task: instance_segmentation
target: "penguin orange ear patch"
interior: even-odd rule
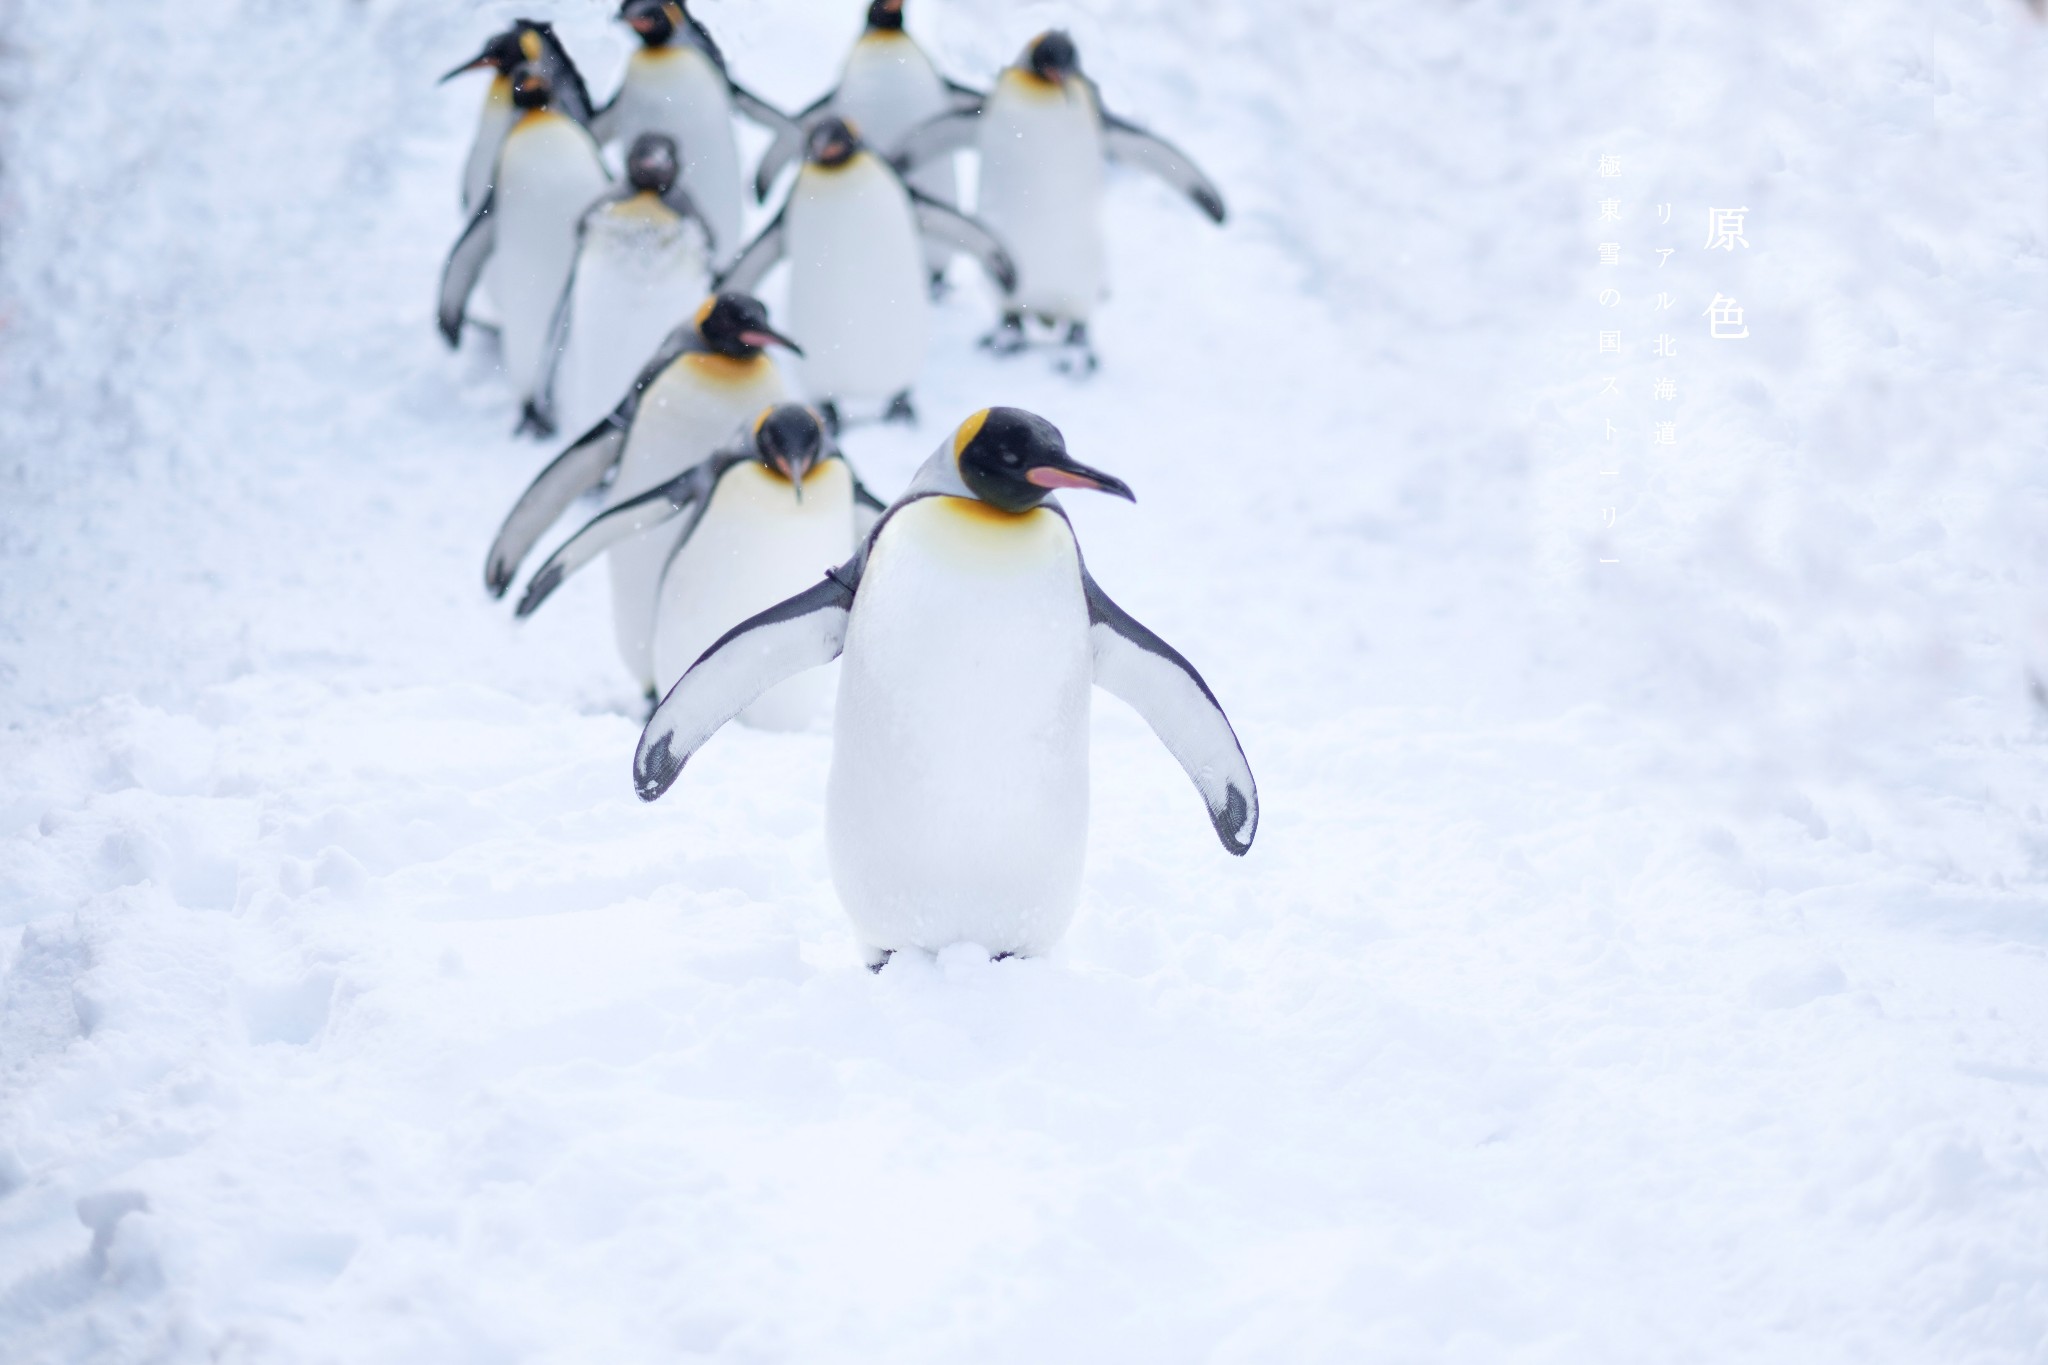
[[[977,436],[988,417],[990,410],[985,408],[967,418],[957,430],[954,440],[954,455],[957,460]]]
[[[716,296],[706,298],[695,312],[692,325],[700,329],[716,304]]]
[[[526,61],[538,61],[542,55],[542,47],[538,34],[531,29],[520,32],[519,45]]]

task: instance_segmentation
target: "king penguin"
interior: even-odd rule
[[[533,544],[575,499],[611,478],[607,507],[615,507],[676,477],[725,443],[749,418],[782,399],[786,389],[780,369],[763,349],[772,343],[797,352],[796,345],[769,327],[766,308],[752,297],[726,292],[703,302],[691,321],[672,331],[612,413],[562,453],[528,487],[507,517],[486,560],[486,585],[494,595],[502,595]],[[659,583],[678,537],[658,529],[611,548],[609,558],[616,643],[624,663],[650,699],[658,695],[653,650],[653,626]]]
[[[729,78],[723,55],[704,27],[688,14],[684,0],[624,0],[617,16],[634,30],[642,45],[631,55],[621,87],[606,107],[596,115],[592,128],[602,143],[629,141],[643,131],[661,131],[675,138],[685,154],[683,182],[711,225],[716,261],[728,261],[741,244],[741,175],[732,119],[735,110],[779,135],[788,128],[788,117]]]
[[[1102,190],[1104,157],[1150,171],[1192,199],[1215,223],[1227,216],[1221,194],[1184,154],[1158,137],[1104,110],[1094,83],[1081,73],[1076,47],[1067,33],[1055,30],[1033,39],[1017,63],[1003,71],[981,109],[947,112],[915,129],[894,154],[899,167],[913,167],[961,148],[977,147],[980,155],[977,214],[1011,249],[1019,274],[1001,327],[983,342],[1003,354],[1024,348],[1027,312],[1050,326],[1065,325],[1065,342],[1075,353],[1070,362],[1087,371],[1096,367],[1086,326],[1104,289]]]
[[[542,69],[556,92],[556,102],[562,113],[587,126],[592,120],[592,107],[580,73],[548,23],[522,19],[487,41],[479,55],[442,76],[442,84],[472,70],[490,68],[494,74],[486,95],[463,177],[461,202],[464,213],[473,213],[489,190],[500,147],[517,114],[512,97],[512,74],[519,65],[531,63]]]
[[[1109,599],[1089,574],[1053,489],[1092,489],[1131,499],[1122,481],[1073,461],[1058,430],[1036,414],[996,407],[972,415],[937,450],[868,536],[860,553],[812,587],[732,628],[684,674],[650,717],[635,755],[635,788],[645,801],[663,795],[704,740],[768,689],[800,671],[842,659],[825,811],[832,879],[871,965],[878,969],[892,951],[973,942],[997,954],[1042,954],[1064,934],[1077,905],[1087,832],[1090,684],[1099,685],[1136,708],[1195,783],[1226,851],[1248,852],[1259,820],[1255,783],[1232,728],[1211,691],[1187,660]]]
[[[589,205],[610,183],[596,144],[583,126],[552,107],[552,84],[537,66],[520,66],[513,79],[513,98],[520,112],[500,151],[493,184],[451,252],[443,272],[439,304],[439,328],[451,348],[459,344],[468,301],[488,263],[492,295],[500,312],[504,367],[523,398],[522,429],[547,433],[552,427],[534,401],[557,308],[576,256],[579,224]]]
[[[663,133],[642,133],[626,157],[627,184],[598,199],[579,224],[576,260],[557,308],[534,399],[536,425],[581,431],[610,411],[670,330],[706,296],[710,282],[708,228],[679,180],[680,161],[674,141]]]
[[[865,28],[846,59],[838,85],[797,115],[766,151],[755,176],[756,199],[764,202],[781,171],[802,153],[808,133],[828,116],[839,116],[856,126],[869,146],[888,151],[920,124],[950,111],[980,109],[985,94],[941,76],[931,59],[904,27],[903,0],[873,0],[868,9]],[[906,175],[906,183],[924,196],[950,208],[958,204],[957,175],[951,156],[933,158]],[[927,241],[924,252],[936,288],[952,252],[941,243]]]
[[[805,587],[816,578],[820,565],[844,562],[884,506],[858,479],[812,408],[785,403],[762,411],[736,439],[668,481],[599,515],[554,553],[531,578],[515,613],[523,618],[539,607],[566,576],[611,546],[642,536],[672,519],[683,519],[659,586],[654,625],[655,676],[668,686],[731,627]],[[740,721],[761,729],[801,729],[822,711],[831,691],[829,674],[816,670],[781,681],[740,713]]]
[[[979,223],[907,187],[889,163],[867,151],[854,129],[834,115],[814,125],[807,139],[807,157],[782,211],[741,254],[720,285],[749,292],[785,256],[790,261],[789,315],[792,328],[805,340],[803,378],[836,429],[845,399],[886,400],[888,418],[913,419],[909,393],[924,363],[929,311],[920,241],[937,241],[973,254],[1006,290],[1015,282],[1014,269],[1004,248]]]

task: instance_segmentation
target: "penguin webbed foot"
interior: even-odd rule
[[[917,415],[910,398],[910,391],[906,389],[893,396],[890,400],[882,418],[883,423],[900,422],[914,426],[917,422]]]
[[[1001,356],[1014,355],[1026,349],[1028,342],[1024,328],[1024,320],[1021,312],[1011,311],[1005,313],[998,325],[979,340],[979,346]]]
[[[895,949],[864,948],[864,962],[871,974],[879,975],[894,955]]]
[[[552,418],[529,400],[522,405],[521,418],[514,432],[515,436],[531,436],[543,440],[556,434],[556,425]]]
[[[1061,343],[1062,353],[1055,366],[1060,372],[1078,378],[1093,374],[1099,367],[1099,360],[1093,348],[1085,321],[1071,322]]]
[[[929,271],[928,288],[929,297],[932,302],[940,302],[951,294],[952,288],[945,270],[942,268]]]
[[[644,693],[644,700],[646,707],[646,714],[643,724],[647,721],[651,721],[655,712],[659,707],[661,700],[661,695],[656,688],[649,686]]]

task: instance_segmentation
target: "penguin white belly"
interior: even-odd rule
[[[517,112],[512,100],[510,79],[502,75],[494,75],[480,114],[477,132],[464,171],[462,203],[466,212],[474,214],[491,184],[499,153]]]
[[[786,212],[787,254],[790,262],[789,309],[791,335],[804,349],[802,369],[807,389],[819,398],[884,398],[913,386],[924,360],[928,321],[924,266],[909,199],[891,170],[865,151],[837,169],[808,164],[799,176]]]
[[[725,79],[702,53],[689,46],[637,50],[630,59],[613,130],[628,145],[642,131],[664,132],[676,139],[682,158],[682,182],[714,233],[713,256],[720,264],[730,260],[745,243],[741,236],[741,181],[730,94]]]
[[[506,138],[497,169],[496,236],[490,280],[500,316],[506,372],[522,394],[535,383],[553,315],[575,258],[577,223],[608,182],[594,143],[580,126],[564,116],[544,111],[525,117]]]
[[[715,641],[738,623],[819,582],[825,571],[845,562],[854,551],[853,480],[844,461],[830,460],[811,471],[800,503],[789,481],[752,460],[734,467],[721,479],[701,520],[670,562],[660,586],[655,629],[656,684],[664,692]],[[834,680],[831,670],[820,668],[786,679],[754,702],[739,718],[758,728],[789,730],[806,728],[826,707]]]
[[[701,229],[645,196],[604,208],[588,220],[571,294],[569,340],[557,393],[558,420],[565,434],[580,435],[614,408],[671,330],[689,317],[709,288],[709,260]]]
[[[1065,92],[1010,70],[1000,79],[981,120],[978,216],[1008,249],[1019,273],[1012,305],[1061,320],[1086,321],[1104,291],[1104,252],[1102,222],[1103,153],[1099,119],[1092,100],[1078,83]]]
[[[871,551],[852,610],[842,660],[827,803],[827,834],[835,885],[861,939],[871,947],[939,949],[964,940],[997,952],[1042,953],[1065,933],[1078,899],[1087,832],[1089,711],[1092,667],[1078,557],[1067,522],[1048,508],[1013,517],[968,499],[932,496],[909,504],[891,517]]]
[[[634,421],[607,507],[616,505],[676,476],[731,438],[762,409],[784,398],[780,372],[765,355],[746,362],[697,351],[683,356],[648,387]],[[622,660],[643,689],[656,686],[652,631],[660,578],[680,534],[673,525],[658,527],[608,550],[615,636]]]
[[[946,111],[950,103],[942,80],[918,44],[899,32],[875,31],[861,38],[848,58],[835,102],[835,111],[855,126],[865,143],[887,156],[914,127]],[[946,205],[957,204],[958,190],[954,158],[949,155],[923,163],[906,177],[912,187]],[[925,243],[924,253],[929,269],[942,270],[952,252],[941,244]]]

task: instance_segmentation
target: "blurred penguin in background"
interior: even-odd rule
[[[613,412],[563,452],[532,482],[507,517],[486,561],[486,585],[494,595],[502,595],[531,547],[578,497],[609,482],[606,507],[615,507],[677,477],[727,442],[751,418],[783,399],[788,388],[780,368],[764,349],[774,344],[798,352],[796,345],[770,327],[766,308],[753,297],[729,292],[704,301],[689,322],[677,328],[643,369]],[[615,634],[622,661],[649,698],[657,695],[653,629],[660,578],[678,539],[676,528],[656,528],[609,549]]]
[[[664,132],[676,140],[683,153],[682,182],[711,227],[715,261],[728,261],[741,245],[742,182],[732,118],[735,110],[779,135],[790,125],[787,116],[730,79],[722,53],[701,24],[688,14],[684,0],[625,0],[617,16],[637,34],[641,46],[630,56],[621,88],[592,122],[600,143],[629,142],[644,131]]]
[[[501,315],[500,330],[504,369],[522,396],[521,430],[547,434],[553,426],[535,401],[555,315],[577,253],[579,225],[586,210],[610,182],[596,143],[583,125],[554,108],[554,85],[538,65],[519,66],[512,79],[513,98],[518,114],[501,147],[492,184],[449,257],[442,276],[438,323],[450,347],[460,343],[468,302],[488,265],[491,291]]]
[[[755,178],[756,199],[764,202],[782,170],[802,155],[807,135],[827,117],[840,117],[857,128],[868,145],[886,154],[919,125],[946,112],[979,110],[984,94],[941,76],[924,50],[904,29],[903,0],[874,0],[868,7],[865,29],[847,57],[838,85],[796,116],[765,153]],[[958,204],[957,174],[951,156],[935,156],[906,175],[908,186],[931,200],[952,208]],[[927,241],[925,251],[935,290],[952,253],[943,243]]]
[[[533,64],[549,78],[558,111],[588,127],[593,113],[587,89],[574,63],[547,23],[521,19],[511,28],[489,39],[478,56],[443,75],[442,84],[472,70],[491,69],[493,76],[484,101],[463,176],[461,201],[464,212],[472,215],[488,192],[502,142],[518,116],[512,93],[512,74],[520,65]]]
[[[1087,325],[1105,289],[1102,195],[1104,158],[1144,168],[1185,194],[1217,224],[1227,216],[1221,194],[1181,151],[1145,130],[1104,110],[1094,83],[1081,73],[1077,49],[1067,33],[1055,30],[1033,39],[1015,64],[1003,71],[980,109],[946,112],[913,131],[895,154],[899,168],[912,168],[965,147],[980,152],[977,215],[1010,249],[1019,274],[1001,325],[983,343],[1002,354],[1027,346],[1026,316],[1065,332],[1063,368],[1085,373],[1096,368]]]
[[[795,403],[765,409],[733,441],[665,483],[598,516],[555,552],[533,576],[516,611],[522,618],[534,612],[567,575],[611,547],[674,521],[673,549],[661,575],[653,629],[657,687],[665,690],[720,637],[742,621],[813,584],[822,567],[844,562],[884,506],[859,481],[814,410]],[[786,679],[752,702],[738,717],[756,728],[800,730],[821,714],[830,698],[830,674],[818,669]]]
[[[539,419],[549,429],[584,430],[612,409],[665,338],[710,291],[709,228],[680,182],[680,159],[675,141],[664,133],[642,133],[634,142],[626,158],[627,183],[604,195],[582,216],[575,262],[557,309],[533,403]]]
[[[789,318],[805,345],[803,373],[807,388],[836,432],[847,400],[881,403],[885,420],[915,420],[910,395],[925,358],[929,313],[923,244],[929,242],[972,253],[1007,291],[1015,281],[1014,270],[1005,249],[979,223],[909,188],[890,164],[866,149],[856,131],[842,119],[830,115],[810,130],[806,158],[782,211],[742,254],[720,286],[747,292],[784,257],[790,262]]]

